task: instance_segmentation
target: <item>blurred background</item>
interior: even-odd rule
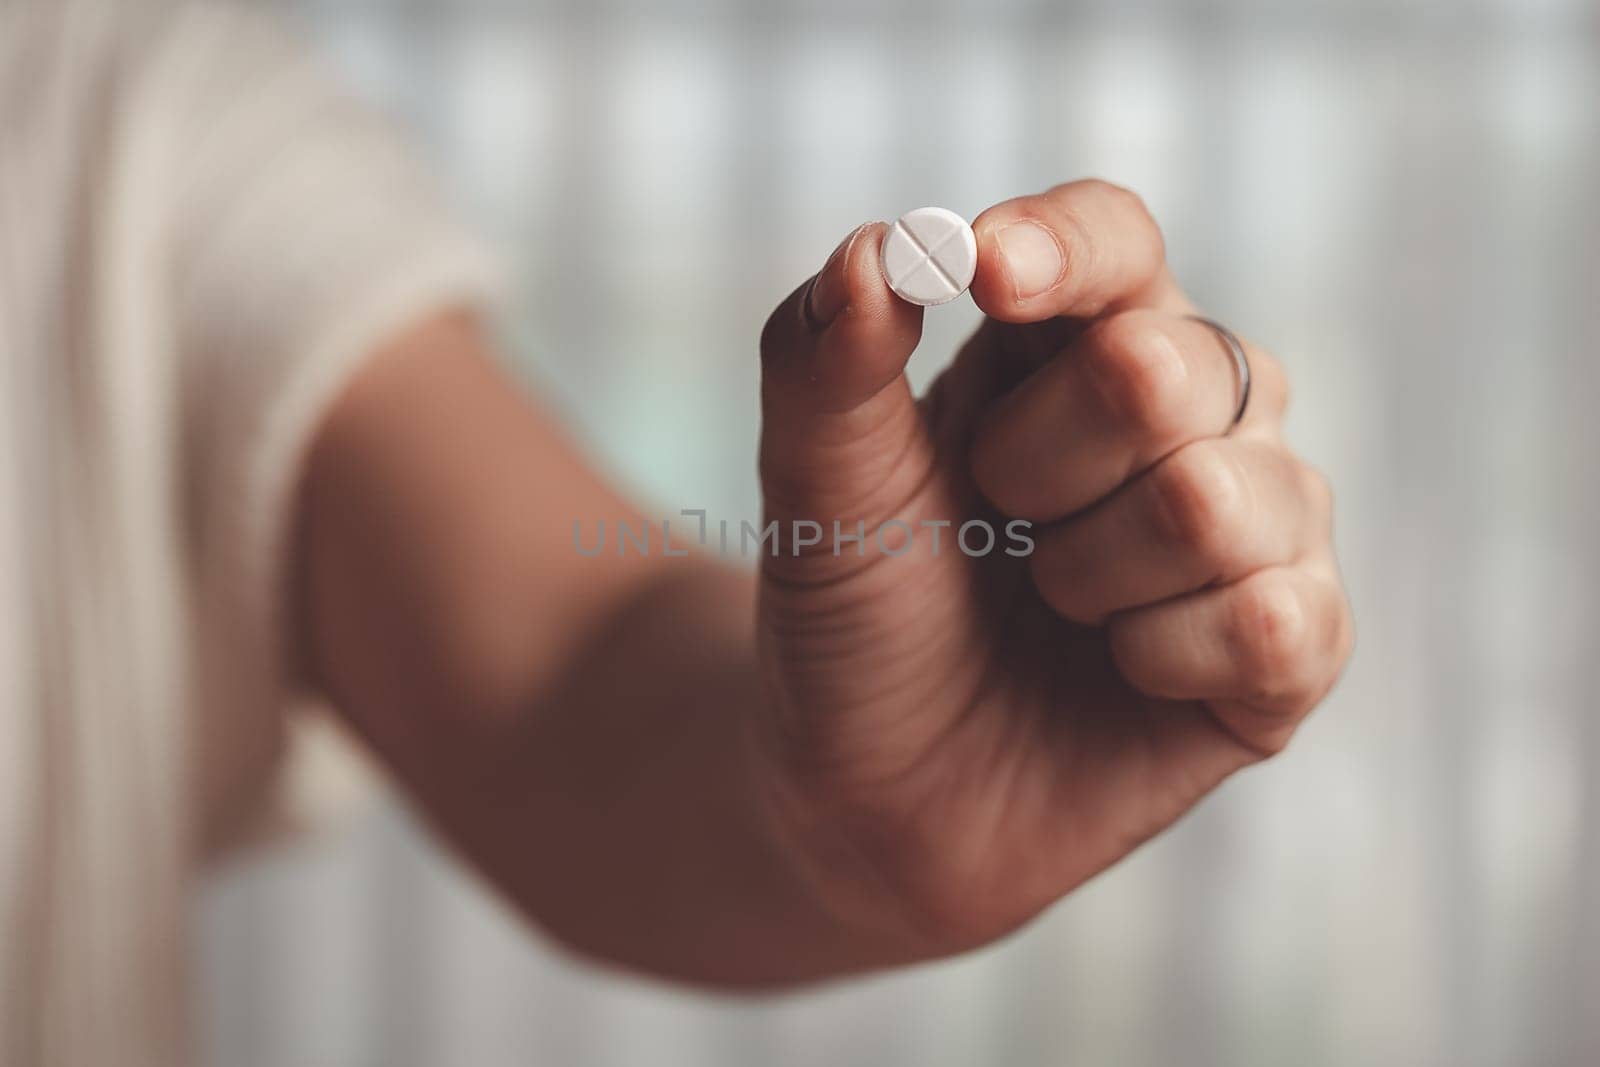
[[[1282,355],[1296,384],[1291,439],[1332,477],[1361,644],[1347,680],[1283,758],[1240,776],[1184,822],[1003,945],[962,960],[783,999],[722,1001],[596,972],[555,955],[430,843],[399,801],[383,795],[336,831],[273,846],[219,872],[199,918],[203,1048],[212,1065],[964,1065],[1595,1064],[1600,1049],[1600,721],[1595,714],[1600,493],[1594,364],[1600,324],[1600,18],[1577,0],[1359,0],[1353,3],[1003,0],[896,2],[305,0],[288,6],[354,87],[402,123],[512,269],[503,327],[513,358],[616,476],[664,510],[697,505],[728,515],[756,515],[756,337],[767,313],[856,223],[935,203],[972,216],[992,202],[1078,176],[1101,176],[1140,190],[1164,226],[1179,276],[1214,315]],[[968,299],[933,312],[915,373],[930,378],[977,318]]]

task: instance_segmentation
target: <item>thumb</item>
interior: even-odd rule
[[[769,521],[812,520],[829,530],[836,519],[854,529],[857,520],[866,520],[869,529],[910,492],[901,480],[924,477],[932,454],[904,370],[921,336],[923,309],[899,299],[886,285],[879,263],[879,248],[887,225],[875,222],[858,228],[839,245],[819,273],[789,296],[769,318],[761,338],[763,422],[760,465]],[[908,465],[920,473],[906,475]]]

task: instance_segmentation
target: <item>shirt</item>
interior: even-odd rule
[[[320,420],[363,359],[392,335],[438,309],[485,301],[495,285],[491,260],[441,204],[441,197],[381,119],[346,96],[295,38],[252,7],[115,0],[0,1],[0,1062],[170,1067],[184,1058],[184,902],[205,841],[260,795],[284,749],[286,707],[299,688],[286,636],[287,558],[298,473]]]

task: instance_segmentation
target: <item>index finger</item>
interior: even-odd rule
[[[1192,310],[1167,269],[1164,242],[1158,227],[1140,198],[1126,189],[1099,180],[1085,180],[1058,186],[1042,194],[1016,198],[987,209],[973,222],[978,244],[978,266],[971,290],[979,307],[992,318],[1015,323],[1037,322],[1057,317],[1093,317],[1112,310],[1147,307],[1182,313]]]

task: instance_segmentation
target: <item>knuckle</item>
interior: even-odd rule
[[[1127,423],[1136,431],[1164,440],[1180,432],[1188,404],[1188,370],[1173,340],[1151,313],[1125,312],[1097,322],[1086,334],[1086,370],[1102,403],[1113,417]]]
[[[1326,528],[1331,522],[1334,510],[1334,495],[1331,482],[1323,472],[1309,464],[1301,463],[1298,467],[1302,493],[1313,515],[1321,527]]]
[[[1261,410],[1280,417],[1286,412],[1290,402],[1290,384],[1281,362],[1269,353],[1246,341],[1246,351],[1252,375],[1252,407],[1259,405]]]
[[[1293,396],[1293,390],[1290,380],[1281,365],[1277,360],[1268,357],[1265,361],[1269,379],[1272,383],[1277,411],[1281,414],[1287,412],[1292,402]]]
[[[1283,754],[1288,748],[1295,735],[1295,723],[1280,724],[1270,727],[1253,729],[1249,735],[1249,746],[1260,761],[1271,760]]]
[[[1304,597],[1294,583],[1278,578],[1267,578],[1246,584],[1238,590],[1228,640],[1241,674],[1254,694],[1264,700],[1278,699],[1304,689],[1314,655],[1313,627]]]
[[[1342,590],[1334,590],[1332,597],[1334,620],[1329,630],[1331,634],[1329,656],[1331,678],[1329,682],[1330,687],[1342,672],[1354,653],[1356,642],[1356,627],[1348,601]]]
[[[1093,177],[1082,182],[1084,188],[1107,200],[1115,202],[1128,209],[1148,216],[1150,214],[1142,196],[1127,186],[1099,177]]]
[[[1246,499],[1241,476],[1234,462],[1216,449],[1192,446],[1176,453],[1152,472],[1157,521],[1164,527],[1170,542],[1207,561],[1221,561],[1245,526]]]
[[[1091,179],[1091,184],[1102,197],[1118,206],[1121,215],[1140,232],[1154,263],[1158,265],[1165,260],[1165,244],[1161,229],[1143,196],[1131,188],[1102,179]]]
[[[1321,603],[1319,608],[1311,613],[1318,619],[1313,628],[1318,636],[1310,642],[1297,684],[1290,692],[1288,710],[1297,717],[1307,714],[1330,693],[1338,682],[1354,650],[1355,636],[1353,620],[1343,591],[1334,583],[1318,583],[1318,599]]]

